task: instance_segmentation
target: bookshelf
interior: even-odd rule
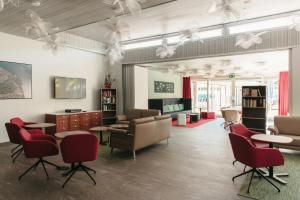
[[[116,120],[116,99],[117,101],[116,89],[106,89],[106,88],[100,90],[100,97],[101,103],[102,117],[103,125],[107,125],[114,124]]]
[[[266,96],[267,96],[266,86],[243,86],[242,89],[242,121],[245,126],[251,130],[263,133],[266,133],[267,110],[266,108],[267,102]]]

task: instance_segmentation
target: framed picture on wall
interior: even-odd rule
[[[32,97],[32,65],[23,63],[16,63],[12,62],[0,61],[0,99],[31,99]]]
[[[154,92],[157,93],[174,93],[174,83],[170,82],[154,81]]]

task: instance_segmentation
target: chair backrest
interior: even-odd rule
[[[300,116],[275,116],[274,119],[274,124],[278,130],[280,135],[281,134],[295,135],[299,136],[300,134],[299,123],[300,125]]]
[[[225,118],[224,118],[226,122],[228,122],[239,123],[241,116],[238,110],[224,110],[224,114]]]
[[[30,141],[32,140],[31,134],[26,130],[22,128],[21,128],[19,132],[20,132],[20,137],[23,143],[27,143],[25,142]]]
[[[251,135],[247,127],[240,123],[238,124],[234,124],[230,126],[230,129],[231,133],[232,133],[244,136],[245,137],[250,138],[251,136]]]
[[[251,167],[255,167],[255,147],[249,139],[243,136],[231,133],[230,132],[229,136],[232,149],[235,159],[240,162],[246,165]]]
[[[10,123],[12,123],[18,125],[19,127],[23,127],[24,126],[24,122],[21,118],[17,117],[10,119]]]
[[[70,135],[64,138],[61,143],[60,145],[61,151],[62,156],[65,163],[73,163],[82,162],[93,161],[97,159],[98,151],[99,147],[99,143],[98,139],[95,135],[91,134],[80,134],[76,135]]]
[[[20,127],[15,124],[11,123],[5,123],[5,126],[11,143],[18,144],[22,144],[22,140],[20,134]]]

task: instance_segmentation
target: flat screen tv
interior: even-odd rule
[[[54,98],[59,99],[79,99],[86,98],[86,79],[78,78],[58,77],[54,77]]]

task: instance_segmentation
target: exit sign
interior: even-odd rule
[[[229,74],[229,79],[234,79],[235,78],[235,74],[234,73],[230,73],[232,74]]]

